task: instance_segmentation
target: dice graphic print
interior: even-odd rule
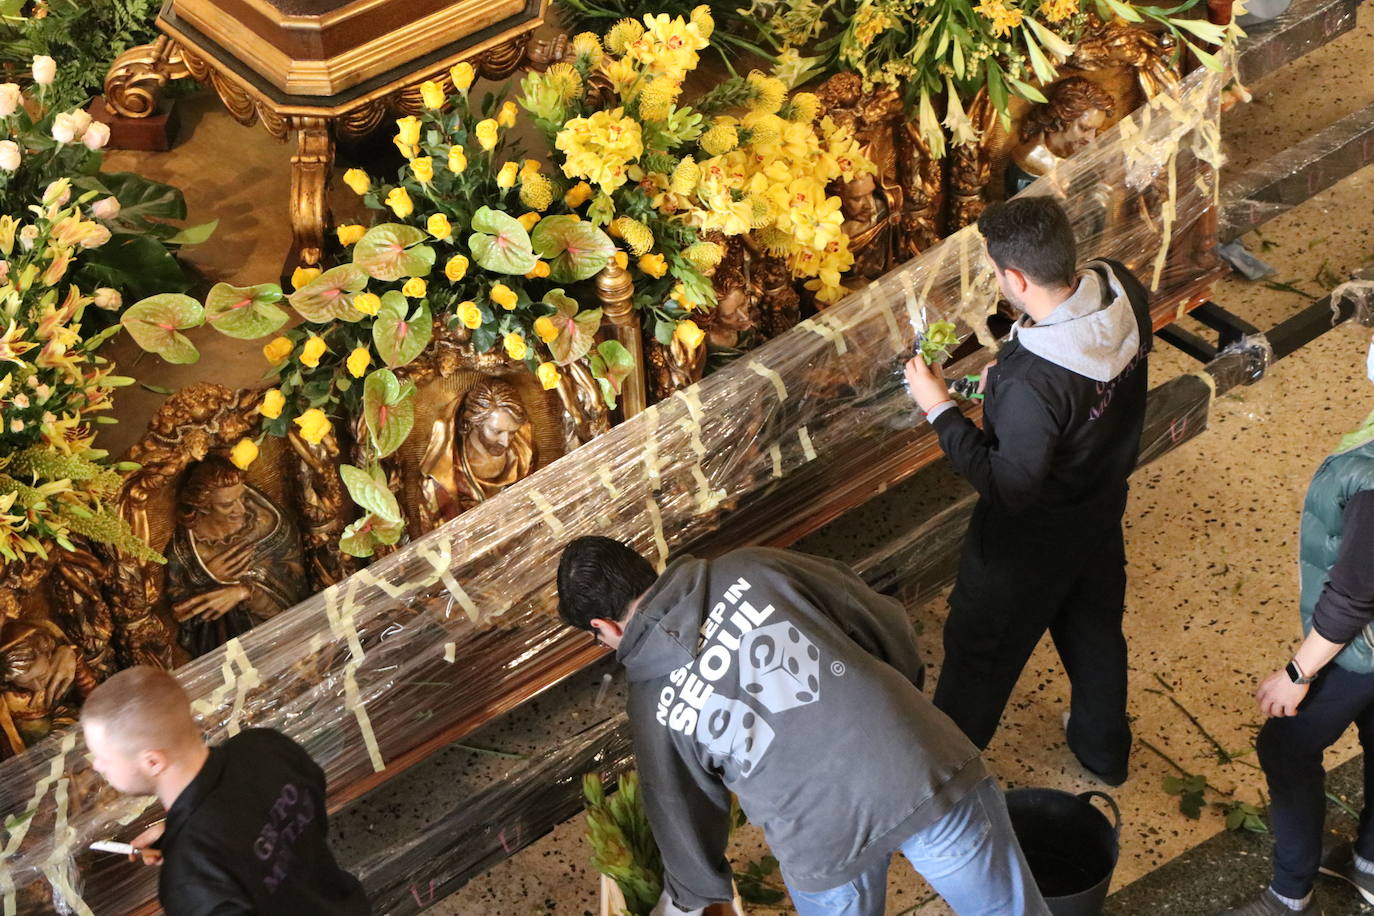
[[[776,713],[815,702],[819,693],[820,657],[817,649],[791,622],[781,621],[754,630],[743,639],[739,650],[740,668],[739,676],[741,688],[768,711]]]
[[[716,692],[708,698],[698,717],[695,738],[710,753],[720,758],[732,760],[744,775],[749,774],[766,752],[774,737],[774,731],[759,713],[743,702]]]

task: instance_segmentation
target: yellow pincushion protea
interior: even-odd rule
[[[631,43],[638,40],[644,33],[644,28],[639,22],[631,18],[627,18],[619,21],[607,32],[605,43],[606,48],[615,54],[624,54]]]
[[[617,217],[609,226],[612,235],[623,239],[633,255],[638,257],[647,253],[652,249],[654,242],[654,237],[651,230],[641,222],[629,217]]]
[[[541,212],[545,210],[552,204],[554,192],[553,186],[549,179],[537,172],[526,172],[522,174],[520,189],[520,199],[522,204],[531,210]]]
[[[699,141],[702,149],[709,155],[714,156],[724,155],[734,149],[738,144],[738,134],[736,128],[732,125],[718,123],[703,133]]]

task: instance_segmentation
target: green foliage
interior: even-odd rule
[[[946,359],[959,342],[956,327],[951,321],[936,321],[920,336],[919,343],[920,352],[927,365]]]
[[[641,795],[637,773],[632,771],[619,777],[617,793],[606,797],[598,774],[588,773],[582,778],[587,828],[586,837],[592,849],[592,863],[599,872],[612,878],[623,893],[630,916],[648,916],[662,894],[662,859],[653,836]]]
[[[786,891],[779,885],[780,881],[772,881],[778,874],[779,863],[777,859],[770,855],[765,855],[761,859],[747,864],[743,871],[736,871],[734,875],[740,899],[749,905],[772,906],[782,903],[787,897]]]
[[[1208,785],[1205,776],[1198,774],[1189,774],[1185,776],[1166,776],[1163,781],[1164,792],[1179,797],[1179,810],[1185,816],[1194,820],[1199,819],[1205,804],[1204,793]]]
[[[1230,831],[1243,831],[1262,834],[1267,834],[1269,830],[1262,810],[1257,806],[1239,801],[1233,801],[1222,806],[1226,819],[1226,828]]]

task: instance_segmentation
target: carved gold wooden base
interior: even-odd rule
[[[166,33],[150,44],[132,48],[117,58],[105,80],[105,99],[110,109],[127,118],[146,118],[157,110],[160,93],[170,81],[190,77],[214,91],[232,116],[245,126],[260,122],[271,136],[283,142],[294,134],[297,149],[292,158],[292,189],[289,209],[294,245],[287,267],[319,265],[323,255],[325,234],[330,222],[325,193],[333,167],[336,138],[362,139],[388,119],[418,113],[422,106],[419,86],[431,79],[452,90],[449,69],[461,60],[470,60],[482,77],[494,80],[507,78],[525,61],[531,33],[526,31],[495,43],[481,44],[429,63],[368,92],[341,101],[277,94],[230,61],[220,59],[218,48],[200,47],[194,34],[181,30],[176,23],[159,17],[158,26]],[[525,26],[532,29],[541,23],[536,19]]]

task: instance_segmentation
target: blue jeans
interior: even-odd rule
[[[908,839],[899,847],[904,856],[960,916],[1048,916],[1048,911],[1014,835],[1003,795],[993,778],[982,782],[941,819]],[[799,916],[883,916],[887,886],[886,863],[841,886],[814,893],[791,891],[791,898]]]

